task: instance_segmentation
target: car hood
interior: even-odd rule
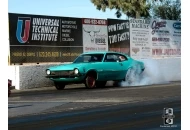
[[[87,65],[89,65],[89,63],[73,63],[69,64],[63,64],[55,66],[54,66],[47,68],[53,71],[66,70],[73,70],[74,68],[85,67]]]

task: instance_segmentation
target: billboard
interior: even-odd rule
[[[150,24],[151,20],[147,19],[130,19],[130,53],[131,57],[138,59],[145,58],[150,58],[152,57],[151,48],[151,29]]]
[[[108,19],[108,46],[110,51],[115,51],[124,53],[129,55],[130,51],[130,39],[129,24],[129,20],[124,20],[112,19]]]
[[[152,53],[152,57],[155,58],[173,57],[181,57],[181,22],[172,20],[153,19],[152,19],[151,22],[151,35]]]
[[[108,51],[108,42],[107,25],[107,20],[103,19],[96,19],[84,18],[82,19],[83,27],[83,52],[98,51]]]
[[[9,29],[10,51],[10,59],[11,63],[22,63],[45,62],[62,62],[66,59],[72,60],[77,56],[72,55],[79,55],[82,51],[82,20],[79,18],[62,17],[50,16],[39,15],[19,14],[9,13]],[[77,50],[74,52],[78,54],[72,54],[70,50]]]
[[[130,19],[130,53],[131,57],[136,58],[157,58],[176,57],[181,57],[181,22],[179,21],[170,20],[154,19]]]
[[[51,16],[39,15],[21,14],[9,13],[9,27],[10,59],[10,63],[28,63],[51,62],[70,62],[74,60],[77,56],[84,52],[95,51],[112,51],[121,52],[129,55],[134,58],[154,58],[177,57],[181,57],[181,22],[179,21],[156,19],[132,19],[128,20],[110,19],[104,20],[106,19],[79,18],[65,17]]]

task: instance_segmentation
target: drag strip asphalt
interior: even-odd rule
[[[69,129],[74,130],[78,129],[89,130],[94,130],[98,129],[103,130],[114,129],[123,130],[127,129],[131,130],[146,129],[153,129],[158,130],[165,126],[163,123],[162,115],[163,113],[163,108],[170,107],[168,108],[173,108],[175,117],[174,119],[174,123],[170,129],[175,130],[179,130],[181,126],[181,101],[178,99],[168,99],[168,101],[148,102],[136,103],[132,103],[115,105],[100,107],[92,108],[79,110],[63,112],[59,112],[44,114],[30,116],[26,116],[17,118],[9,118],[9,129],[30,130],[30,129],[41,130],[62,130]]]
[[[53,88],[44,88],[40,90],[23,91],[17,92],[13,92],[11,97],[9,97],[9,104],[8,108],[9,114],[9,129],[20,129],[18,130],[26,129],[28,130],[33,129],[37,130],[38,129],[44,129],[51,130],[56,129],[60,130],[65,129],[100,129],[104,130],[111,129],[122,129],[120,130],[129,129],[133,130],[140,129],[151,129],[158,130],[163,128],[160,127],[165,127],[164,129],[180,129],[181,121],[181,82],[172,82],[168,84],[152,85],[147,86],[119,87],[111,87],[109,86],[104,88],[90,89],[86,89],[81,86],[73,86],[69,87],[62,91],[58,91]],[[163,124],[162,114],[165,107],[169,107],[174,109],[175,118],[174,119],[174,123],[172,126],[168,127]]]

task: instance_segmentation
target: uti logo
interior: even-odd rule
[[[17,26],[16,34],[17,40],[21,43],[26,43],[27,42],[29,37],[30,25],[31,21],[30,17],[18,17]]]

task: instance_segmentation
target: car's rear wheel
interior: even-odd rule
[[[96,86],[96,80],[95,75],[91,74],[89,74],[86,76],[85,83],[86,88],[95,88]]]
[[[55,81],[55,88],[58,90],[63,90],[65,88],[65,84],[63,83],[56,83]]]
[[[129,68],[126,74],[126,76],[125,81],[129,84],[131,84],[135,81],[137,73],[135,69],[133,68]]]
[[[101,87],[105,87],[105,86],[107,82],[108,81],[97,81],[96,84],[96,86],[100,88]]]
[[[114,81],[113,84],[114,87],[116,87],[120,86],[120,82],[122,81]]]

